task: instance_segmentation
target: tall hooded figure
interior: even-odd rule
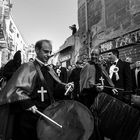
[[[21,51],[17,51],[14,56],[12,60],[9,61],[4,67],[3,75],[6,79],[6,81],[9,81],[13,74],[21,65]]]
[[[12,127],[13,129],[13,124],[15,116],[15,112],[14,111],[16,106],[14,104],[10,105],[11,104],[4,104],[6,105],[1,105],[0,108],[0,113],[1,111],[0,116],[1,119],[0,124],[0,139],[7,140],[12,138],[13,132]],[[6,83],[10,80],[12,76],[21,65],[21,51],[17,51],[14,56],[13,59],[8,62],[4,67],[3,72],[3,76],[6,81],[4,82]]]

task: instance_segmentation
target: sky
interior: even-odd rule
[[[77,0],[12,0],[13,5],[12,10],[12,16],[17,27],[22,35],[24,39],[27,44],[35,44],[35,42],[41,39],[48,39],[52,41],[53,49],[54,52],[59,49],[59,48],[71,34],[72,32],[69,28],[69,26],[75,24],[78,26],[77,21],[78,23],[77,10],[78,12]]]

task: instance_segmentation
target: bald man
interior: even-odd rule
[[[114,87],[114,85],[109,77],[109,76],[105,70],[105,68],[99,63],[100,51],[97,47],[96,49],[92,50],[91,55],[91,59],[84,67],[81,71],[80,76],[80,94],[81,100],[89,109],[98,93],[105,89],[103,89],[103,85],[108,85]],[[97,86],[98,85],[100,86]]]
[[[0,95],[0,105],[7,103],[11,103],[15,104],[15,112],[16,110],[15,118],[14,127],[13,125],[14,130],[13,137],[8,139],[19,140],[32,140],[30,139],[36,140],[38,139],[36,130],[37,122],[39,116],[38,116],[30,111],[36,112],[34,111],[37,109],[41,111],[42,111],[51,104],[54,100],[54,91],[55,87],[59,85],[59,87],[64,88],[62,89],[68,88],[69,84],[62,83],[59,79],[55,72],[47,64],[51,54],[52,50],[52,46],[50,41],[48,40],[39,40],[35,45],[35,51],[37,56],[35,60],[36,61],[26,63],[21,66],[16,72],[7,84]],[[17,110],[17,106],[18,108],[18,113]],[[17,102],[14,101],[19,101]]]

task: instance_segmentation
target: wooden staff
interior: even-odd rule
[[[48,120],[59,127],[62,128],[62,125],[59,124],[55,121],[49,117],[38,110],[35,111],[35,112],[44,118]]]
[[[120,88],[116,88],[109,86],[102,85],[94,84],[96,86],[101,86],[111,89],[116,89],[122,91],[124,91],[124,89]]]

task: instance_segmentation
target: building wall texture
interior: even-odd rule
[[[114,38],[122,37],[125,34],[131,32],[135,30],[140,29],[140,0],[79,0],[78,3],[78,16],[79,30],[80,36],[83,41],[83,47],[87,45],[86,40],[88,43],[88,47],[95,47]],[[134,50],[139,49],[134,47]],[[127,49],[125,48],[124,50],[128,50],[128,47]],[[88,27],[87,29],[84,27]],[[85,42],[83,38],[85,38]],[[91,44],[89,42],[90,40]],[[139,52],[139,50],[136,51]]]
[[[126,33],[134,30],[140,28],[140,0],[86,0],[86,2],[80,3],[78,9],[78,21],[80,30],[81,30],[85,31],[86,23],[86,15],[87,17],[88,30],[91,30],[92,34],[92,39],[94,43],[94,45],[98,45],[100,43],[110,39],[113,38],[120,36]],[[87,16],[85,6],[87,3]]]

